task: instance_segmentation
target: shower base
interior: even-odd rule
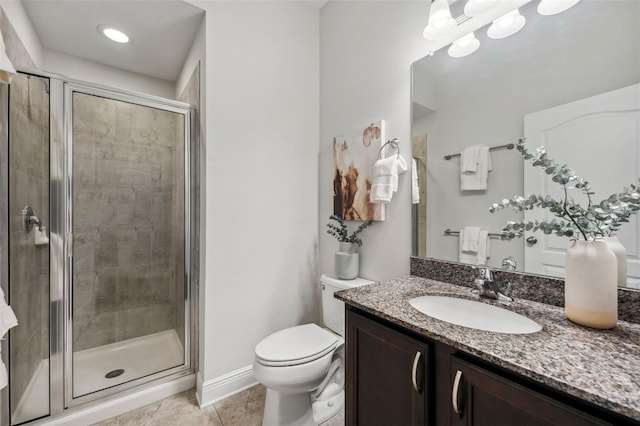
[[[74,353],[73,366],[73,397],[78,397],[114,386],[152,374],[174,367],[182,365],[184,361],[184,350],[176,333],[173,329],[161,332]],[[43,360],[38,367],[16,409],[12,416],[12,425],[31,419],[49,414],[49,375],[48,360]],[[124,373],[112,378],[106,378],[107,373],[123,368]]]

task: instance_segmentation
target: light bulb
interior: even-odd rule
[[[541,0],[537,8],[538,13],[542,15],[552,15],[560,13],[570,8],[579,2],[581,0]]]
[[[520,14],[518,9],[516,9],[493,21],[487,32],[488,37],[495,39],[501,39],[513,35],[525,26],[526,19]]]
[[[473,31],[457,40],[452,44],[448,50],[448,54],[452,57],[457,58],[467,56],[473,53],[479,48],[480,42],[475,36]]]
[[[469,0],[464,7],[464,15],[471,17],[475,17],[483,14],[489,11],[499,4],[499,0]]]
[[[429,40],[437,40],[444,37],[449,31],[456,27],[457,24],[455,19],[451,15],[448,0],[435,0],[432,4],[430,10],[428,24],[423,33],[424,37]]]

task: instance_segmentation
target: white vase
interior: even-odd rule
[[[338,252],[335,253],[335,273],[337,278],[346,280],[355,279],[359,273],[359,254],[357,251],[358,245],[351,243],[345,243],[341,242],[339,248]]]
[[[575,241],[566,254],[565,275],[565,312],[568,319],[575,323],[593,328],[606,329],[615,327],[617,320],[617,261],[615,255],[606,242],[599,240],[594,241]]]
[[[620,287],[627,287],[627,256],[625,247],[622,245],[616,237],[606,237],[601,239],[606,242],[615,255],[617,260],[617,285]]]

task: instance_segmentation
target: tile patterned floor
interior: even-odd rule
[[[258,385],[202,409],[198,407],[195,397],[195,389],[189,390],[160,401],[123,414],[96,424],[93,426],[233,426],[261,426],[266,389],[262,385]],[[340,413],[321,426],[344,426],[344,415]]]

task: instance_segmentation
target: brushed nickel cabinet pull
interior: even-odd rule
[[[462,414],[458,402],[459,385],[462,378],[462,371],[458,370],[457,370],[454,381],[452,392],[452,404],[454,412],[459,416],[463,415]]]
[[[418,385],[417,380],[417,371],[419,362],[422,355],[420,351],[417,351],[414,358],[412,369],[412,383],[413,387],[416,392],[421,393],[422,388],[421,385],[422,384]]]

